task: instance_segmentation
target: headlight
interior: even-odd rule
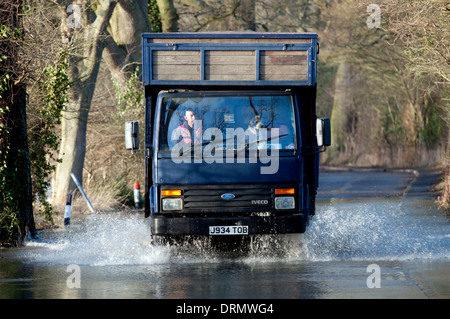
[[[183,205],[183,201],[182,198],[165,198],[163,199],[162,200],[162,209],[165,211],[171,211],[182,210]]]
[[[287,209],[294,209],[295,207],[295,201],[294,197],[276,197],[275,200],[275,209],[280,209],[278,210]]]

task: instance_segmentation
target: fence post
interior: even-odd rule
[[[87,203],[87,204],[92,212],[95,213],[95,211],[87,196],[84,191],[81,184],[79,182],[73,173],[71,173],[71,176],[81,193],[83,197]]]

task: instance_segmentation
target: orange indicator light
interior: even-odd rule
[[[280,189],[275,189],[275,195],[291,195],[295,194],[295,189],[293,188],[278,188]]]
[[[182,195],[182,191],[180,190],[162,190],[162,196],[180,196]]]

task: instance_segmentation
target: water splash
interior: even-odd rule
[[[79,225],[73,223],[70,229],[51,233],[45,236],[43,240],[26,243],[30,247],[36,246],[43,248],[29,253],[28,257],[36,261],[61,264],[93,265],[97,266],[110,265],[133,265],[166,263],[170,257],[168,250],[163,247],[155,247],[151,245],[150,229],[147,220],[141,216],[126,214],[99,214],[88,215]]]
[[[28,243],[28,247],[37,247],[41,249],[29,251],[26,256],[35,261],[62,264],[72,264],[101,266],[106,265],[148,265],[178,263],[214,263],[230,260],[248,263],[256,262],[297,261],[370,260],[404,260],[418,258],[450,258],[450,245],[449,224],[445,217],[433,212],[425,216],[417,216],[409,210],[407,215],[398,200],[383,199],[357,202],[348,201],[334,202],[328,205],[319,205],[315,216],[305,234],[275,236],[263,235],[250,237],[246,249],[226,252],[214,250],[210,241],[197,239],[188,241],[178,246],[152,246],[148,219],[136,214],[95,214],[87,217],[78,225],[73,225],[70,230],[51,232],[41,241]]]
[[[343,204],[333,203],[329,206],[321,208],[305,234],[304,240],[298,248],[303,252],[303,257],[309,260],[404,260],[418,258],[435,258],[450,257],[450,241],[448,220],[438,212],[432,210],[424,216],[416,216],[413,209],[409,209],[407,214],[404,209],[403,204],[397,200],[382,199],[356,203],[348,202]]]

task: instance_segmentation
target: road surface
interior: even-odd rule
[[[203,300],[206,307],[208,300],[252,299],[275,300],[279,299],[390,298],[413,299],[450,298],[450,224],[444,213],[437,209],[432,185],[439,180],[439,174],[432,170],[417,171],[407,170],[388,171],[367,169],[338,170],[329,168],[322,171],[317,204],[317,212],[305,234],[283,237],[280,241],[269,237],[254,238],[250,252],[244,255],[212,253],[204,242],[197,242],[181,248],[151,247],[148,222],[140,212],[100,213],[82,217],[73,216],[71,229],[61,228],[40,233],[41,240],[28,242],[24,248],[0,249],[0,298],[70,298],[79,299],[102,298],[129,298],[174,299],[166,313],[171,315],[181,311],[206,311],[207,308],[188,308],[194,304],[185,301],[193,298]],[[213,304],[208,316],[219,313],[221,304]]]

